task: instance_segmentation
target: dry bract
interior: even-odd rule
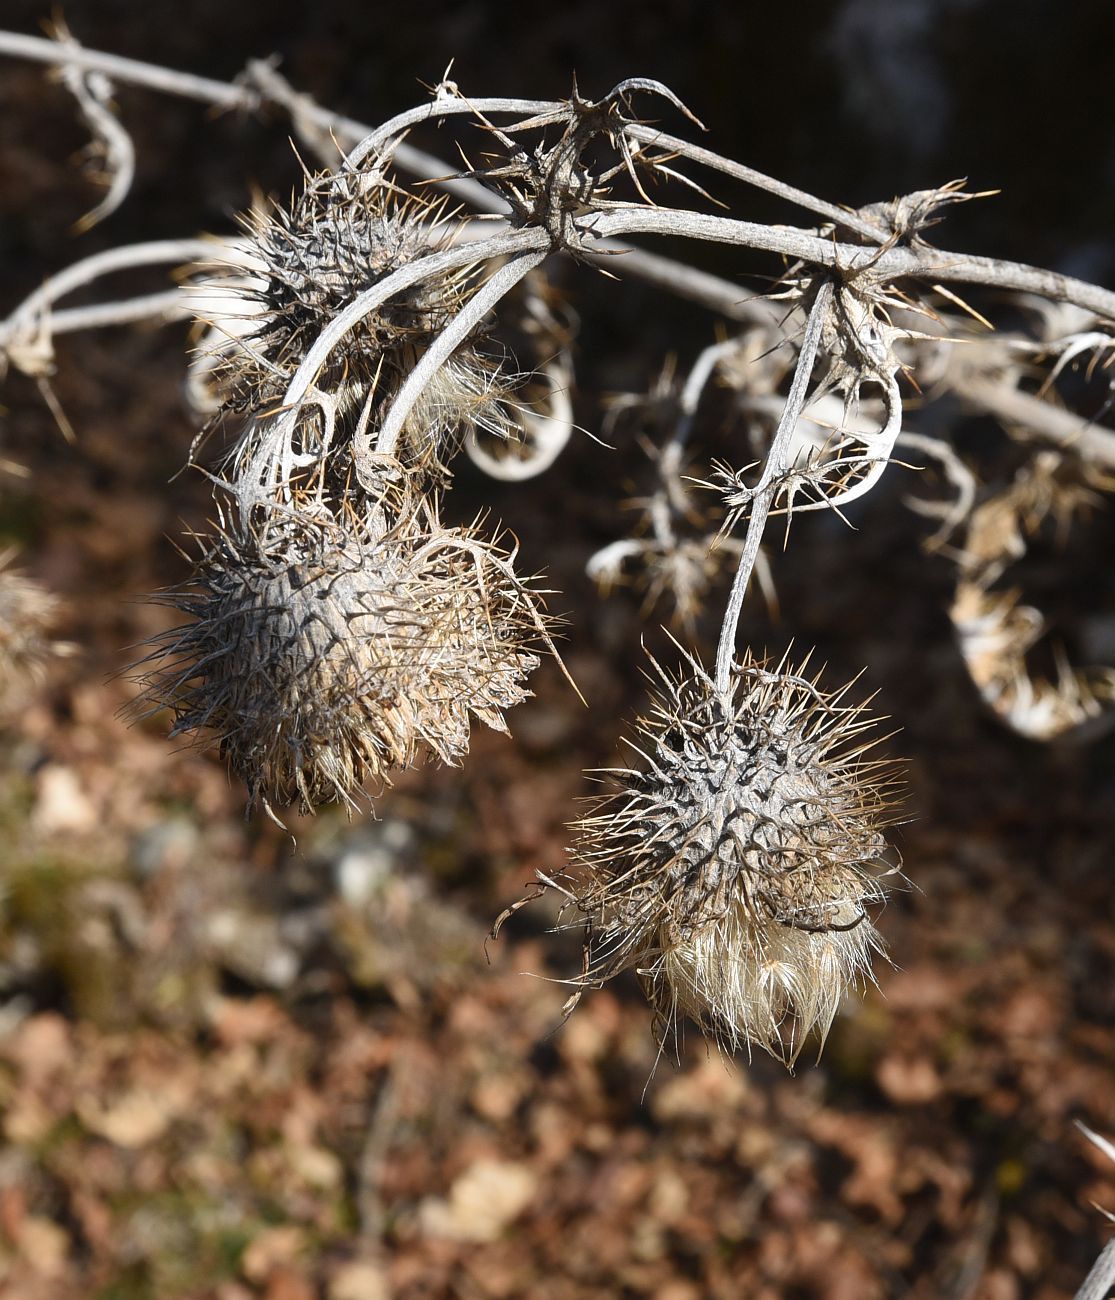
[[[514,575],[509,554],[472,532],[442,528],[430,511],[412,511],[392,526],[366,519],[300,518],[241,537],[222,532],[214,539],[189,590],[162,597],[191,620],[166,635],[143,663],[146,707],[171,707],[176,717],[175,734],[215,731],[222,753],[264,806],[298,800],[307,808],[332,800],[354,801],[366,781],[383,784],[392,768],[412,766],[426,750],[446,762],[457,762],[467,751],[472,717],[504,731],[504,711],[528,696],[523,680],[539,661],[527,644],[544,638],[544,626],[527,586]]]
[[[654,666],[658,680],[651,714],[637,725],[631,745],[641,760],[635,768],[612,773],[620,788],[604,797],[596,814],[579,823],[578,855],[588,877],[575,902],[589,918],[588,982],[602,981],[625,969],[635,969],[658,1016],[660,1038],[685,1014],[729,1049],[753,1043],[792,1063],[812,1029],[824,1037],[848,986],[870,979],[870,959],[883,946],[866,909],[882,898],[883,835],[894,781],[894,765],[863,759],[862,733],[874,725],[862,706],[841,705],[844,690],[829,694],[782,663],[771,671],[749,657],[737,669],[724,696],[694,660],[678,682]]]

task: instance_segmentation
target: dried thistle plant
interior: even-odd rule
[[[161,600],[188,615],[188,623],[163,635],[141,667],[143,709],[170,708],[176,717],[173,734],[216,733],[221,752],[263,807],[299,801],[306,810],[331,800],[354,804],[367,782],[383,785],[393,769],[413,765],[424,752],[454,764],[467,752],[472,719],[505,731],[504,712],[528,696],[524,681],[539,661],[533,649],[549,640],[535,596],[513,570],[513,556],[475,531],[443,528],[427,506],[388,525],[380,518],[302,516],[258,528],[249,535],[223,531],[213,539],[188,590],[164,595]]]
[[[428,101],[367,127],[312,103],[261,62],[227,86],[56,42],[0,33],[0,51],[62,67],[87,114],[94,72],[255,112],[265,103],[289,111],[296,136],[327,163],[291,205],[251,219],[239,239],[158,241],[91,256],[50,279],[0,322],[0,357],[46,385],[60,332],[141,319],[203,318],[209,350],[194,365],[237,440],[216,482],[229,519],[211,540],[192,588],[166,598],[190,620],[161,640],[146,663],[146,707],[170,707],[179,733],[211,730],[258,803],[347,801],[426,752],[458,762],[475,717],[500,727],[548,637],[533,591],[496,543],[439,524],[437,498],[462,447],[492,476],[516,482],[549,467],[573,432],[569,332],[553,307],[552,260],[594,264],[703,304],[737,329],[701,351],[685,380],[633,401],[669,414],[653,445],[657,476],[633,533],[598,551],[589,567],[606,584],[629,572],[653,600],[668,596],[692,635],[725,559],[736,565],[709,674],[690,655],[680,680],[660,676],[656,707],[635,738],[643,756],[605,807],[583,822],[578,852],[588,877],[572,897],[593,924],[588,983],[637,968],[665,1029],[686,1014],[728,1046],[756,1043],[792,1062],[810,1031],[825,1034],[844,989],[867,978],[880,942],[866,911],[879,897],[891,777],[856,750],[867,716],[782,663],[769,669],[738,648],[740,621],[753,576],[771,593],[763,547],[771,519],[845,507],[875,491],[903,447],[936,459],[955,498],[919,506],[941,519],[933,543],[940,553],[967,530],[957,564],[973,598],[953,616],[973,624],[984,694],[1006,722],[1045,736],[1111,708],[1110,677],[1080,679],[1034,712],[1023,667],[1028,615],[990,590],[1044,516],[1080,503],[1072,491],[980,508],[977,478],[945,441],[906,430],[908,391],[926,406],[941,394],[991,416],[1010,434],[1102,471],[1080,479],[1090,489],[1115,465],[1115,430],[1063,408],[1053,384],[1069,365],[1103,379],[1115,357],[1115,293],[1057,272],[935,248],[924,236],[949,206],[972,196],[954,182],[853,210],[809,194],[640,119],[635,105],[646,100],[697,121],[660,82],[630,77],[595,101],[468,97],[446,79]],[[640,236],[715,242],[782,258],[775,292],[758,301],[727,280],[627,243]],[[195,279],[177,292],[57,310],[64,295],[110,271],[188,261]],[[684,169],[699,167],[718,181],[760,189],[806,214],[799,224],[764,225],[701,207],[711,196]],[[405,143],[412,128],[458,120],[484,133],[483,169],[456,170]],[[1036,330],[983,336],[985,319],[950,286],[988,286],[1042,303]],[[702,397],[717,378],[736,417],[703,481],[692,473]],[[534,413],[515,409],[524,392],[493,340],[510,318],[526,337],[539,395]],[[131,169],[120,143],[111,203],[124,199]],[[692,506],[695,484],[715,490],[718,518]],[[429,200],[432,184],[483,217]],[[94,114],[105,139],[125,131],[120,119]]]
[[[823,1040],[847,989],[871,979],[871,960],[883,947],[867,909],[882,899],[886,844],[881,831],[894,816],[895,766],[863,757],[876,742],[862,736],[876,724],[864,706],[842,704],[846,690],[827,692],[784,659],[772,669],[748,656],[735,667],[728,691],[723,693],[692,658],[683,677],[673,680],[654,662],[652,709],[627,742],[638,757],[635,767],[609,773],[616,786],[580,824],[574,854],[585,876],[572,898],[588,919],[585,983],[595,984],[633,968],[656,1012],[660,1041],[686,1016],[730,1051],[753,1044],[792,1064],[813,1031]]]

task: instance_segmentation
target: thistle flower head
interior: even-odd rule
[[[632,745],[640,759],[635,769],[612,773],[619,786],[580,826],[577,853],[589,881],[576,900],[589,919],[589,983],[634,968],[657,1015],[660,1039],[685,1014],[730,1050],[753,1043],[792,1064],[813,1029],[824,1039],[847,987],[870,978],[870,960],[882,945],[866,909],[883,896],[877,870],[882,860],[892,768],[863,758],[859,735],[873,725],[862,707],[841,705],[844,690],[829,694],[783,663],[770,670],[748,656],[723,696],[695,661],[677,682],[658,669],[652,712],[637,725]]]
[[[365,291],[403,267],[447,244],[444,205],[398,198],[390,185],[355,172],[311,177],[290,208],[244,217],[249,244],[242,256],[251,273],[231,301],[225,288],[218,312],[229,319],[225,330],[218,319],[215,376],[222,409],[243,414],[279,405],[291,377],[327,324]],[[317,388],[331,394],[342,416],[372,401],[372,417],[384,413],[417,360],[466,299],[475,273],[470,267],[434,274],[392,297],[346,333],[316,379]],[[481,427],[505,438],[517,428],[505,403],[509,382],[476,333],[436,373],[406,422],[400,454],[411,463],[438,468],[465,434]]]
[[[190,617],[186,625],[163,636],[141,666],[144,708],[170,707],[175,715],[174,734],[215,731],[222,754],[248,786],[252,802],[300,803],[307,809],[331,800],[352,803],[366,781],[384,783],[392,769],[413,765],[425,751],[452,764],[468,750],[472,717],[505,731],[504,711],[528,696],[523,680],[539,661],[527,644],[547,637],[529,589],[514,574],[511,555],[469,531],[443,529],[427,507],[388,527],[380,521],[302,517],[241,537],[222,532],[214,539],[189,590],[161,598]]]

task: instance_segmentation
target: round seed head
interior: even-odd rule
[[[612,773],[618,786],[580,826],[576,852],[587,877],[575,900],[589,919],[588,983],[605,980],[625,969],[636,969],[657,1016],[660,1040],[686,1015],[728,1049],[755,1044],[792,1064],[813,1029],[824,1039],[848,986],[871,979],[870,958],[883,947],[866,909],[883,896],[879,878],[894,766],[863,759],[862,732],[873,725],[863,707],[841,705],[844,690],[829,694],[782,662],[772,671],[748,657],[736,671],[730,690],[723,697],[695,661],[677,682],[657,668],[652,712],[634,730],[635,768]]]
[[[357,175],[327,174],[310,178],[290,209],[244,218],[250,244],[243,257],[253,271],[236,300],[221,299],[220,309],[230,327],[217,335],[215,377],[223,409],[243,414],[278,405],[295,370],[326,325],[359,295],[413,260],[446,246],[444,205],[397,199],[389,185]],[[318,376],[315,387],[332,396],[342,417],[372,401],[371,420],[385,412],[418,358],[451,319],[467,295],[475,273],[468,267],[434,275],[399,293],[345,334]],[[506,437],[516,428],[505,400],[509,391],[498,360],[485,351],[483,337],[474,333],[439,370],[406,421],[400,454],[408,462],[437,469],[465,433],[481,427]]]
[[[165,635],[141,666],[146,710],[168,707],[175,713],[174,733],[216,732],[222,754],[247,785],[253,802],[286,804],[298,800],[305,809],[333,800],[353,803],[366,782],[383,785],[393,768],[412,766],[426,752],[452,764],[467,752],[472,717],[505,731],[504,711],[528,696],[523,680],[539,661],[528,642],[545,640],[545,628],[531,595],[511,569],[512,556],[468,531],[443,529],[433,517],[412,515],[387,530],[349,517],[343,523],[304,518],[245,537],[218,534],[200,565],[191,590],[161,598],[190,616],[186,625]]]

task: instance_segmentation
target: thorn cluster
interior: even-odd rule
[[[792,1065],[812,1030],[824,1038],[848,987],[871,978],[870,959],[883,948],[867,909],[884,896],[879,877],[886,847],[882,832],[892,806],[893,766],[862,757],[875,742],[858,740],[874,723],[863,707],[842,705],[845,689],[831,694],[782,663],[770,670],[749,657],[736,669],[730,689],[722,696],[695,660],[676,682],[657,667],[652,712],[636,726],[631,745],[640,758],[636,767],[611,773],[618,786],[580,826],[576,852],[588,879],[575,901],[588,918],[587,983],[634,968],[657,1015],[660,1042],[685,1014],[729,1050],[754,1043]]]
[[[466,531],[442,528],[434,517],[415,511],[392,526],[353,517],[314,524],[305,518],[247,536],[217,535],[204,557],[191,589],[161,598],[190,617],[188,623],[162,636],[145,662],[145,709],[171,708],[175,715],[174,735],[207,729],[217,732],[222,755],[247,783],[253,803],[301,803],[306,810],[331,800],[354,804],[367,780],[383,785],[392,769],[413,765],[425,751],[453,764],[468,750],[471,717],[505,731],[503,712],[529,695],[522,681],[539,661],[527,643],[546,633],[529,591],[513,573],[510,554]]]

